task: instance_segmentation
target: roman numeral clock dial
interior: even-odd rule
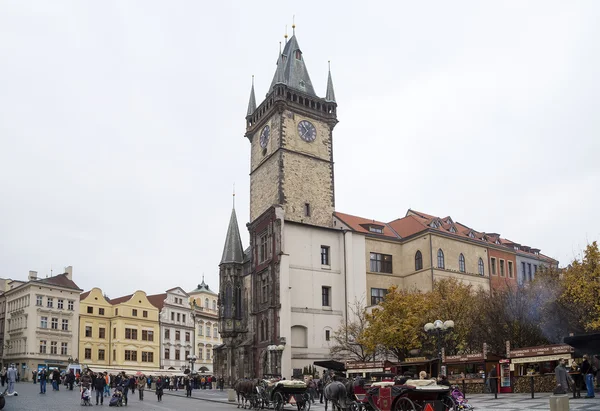
[[[306,120],[303,120],[298,123],[298,131],[299,135],[304,141],[309,142],[313,142],[316,138],[316,129],[314,125],[310,122]]]
[[[263,149],[267,146],[270,134],[270,126],[268,125],[266,125],[263,129],[260,136],[260,145]]]

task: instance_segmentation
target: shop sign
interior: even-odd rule
[[[421,362],[425,362],[429,360],[425,357],[408,357],[410,358],[405,358],[404,361],[406,363]]]
[[[565,354],[573,352],[574,350],[571,346],[567,345],[552,345],[548,346],[530,347],[519,349],[515,349],[511,350],[509,354],[510,358],[515,358],[537,356],[545,356],[559,354]]]
[[[480,361],[484,360],[484,355],[480,353],[475,353],[477,354],[468,354],[460,355],[446,356],[446,362],[465,362]]]
[[[369,372],[378,372],[376,371],[372,371],[373,368],[381,368],[381,370],[384,366],[384,362],[380,361],[376,362],[347,362],[346,366],[348,370],[358,368],[368,368],[372,370],[370,371],[366,371]],[[363,372],[365,371],[360,371]]]
[[[347,372],[348,374],[361,373],[371,373],[384,372],[384,369],[382,368],[369,368],[357,369],[351,368],[353,369],[348,369]]]
[[[558,355],[539,356],[535,357],[527,357],[517,358],[511,359],[511,363],[513,364],[532,363],[550,361],[556,361],[562,358],[565,358],[565,354],[561,355],[556,354]]]

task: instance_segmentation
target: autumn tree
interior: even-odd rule
[[[588,331],[600,330],[600,252],[597,242],[595,241],[586,247],[582,261],[576,260],[568,267],[563,271],[563,288],[562,293],[559,299],[560,303],[570,308],[576,319],[578,328]]]
[[[426,321],[431,307],[429,298],[421,292],[401,290],[392,286],[379,307],[373,308],[371,313],[367,313],[365,317],[369,324],[364,334],[366,347],[374,352],[378,347],[382,347],[394,355],[399,360],[406,358],[411,350],[422,348],[423,334],[422,328]]]
[[[368,326],[365,309],[363,301],[355,300],[354,304],[350,307],[351,315],[347,321],[343,319],[339,328],[335,330],[331,338],[333,342],[330,348],[330,354],[335,359],[347,359],[364,362],[371,361],[377,352],[376,348],[368,348],[365,337],[365,332]]]

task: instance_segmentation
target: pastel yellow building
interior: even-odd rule
[[[82,294],[80,302],[79,339],[79,361],[93,370],[122,371],[148,371],[159,370],[160,358],[159,309],[152,305],[143,291],[137,291],[130,295],[110,300],[104,297],[101,289],[96,288]]]

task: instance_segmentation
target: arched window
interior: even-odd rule
[[[236,319],[241,319],[242,317],[242,306],[241,295],[241,291],[240,287],[236,287],[236,293],[235,300],[236,298],[235,305],[235,315]]]
[[[463,254],[461,253],[459,256],[459,271],[461,272],[465,272],[465,259]]]
[[[444,254],[442,250],[443,249],[439,249],[437,254],[438,264],[438,268],[444,269],[445,267]]]
[[[232,316],[232,289],[231,285],[227,285],[225,293],[225,310],[224,317],[227,318],[231,318]]]
[[[298,325],[291,327],[291,347],[307,348],[307,328],[303,326]]]
[[[212,307],[213,311],[216,311],[216,300],[213,300],[212,303]]]
[[[205,300],[205,308],[208,309],[209,309],[209,300],[207,297]]]
[[[265,341],[265,326],[264,321],[261,321],[260,332],[260,341]]]
[[[484,263],[482,259],[483,258],[479,258],[478,265],[478,271],[481,276],[485,276]]]
[[[420,251],[417,251],[415,255],[415,270],[417,271],[423,269],[423,265],[422,254]]]

